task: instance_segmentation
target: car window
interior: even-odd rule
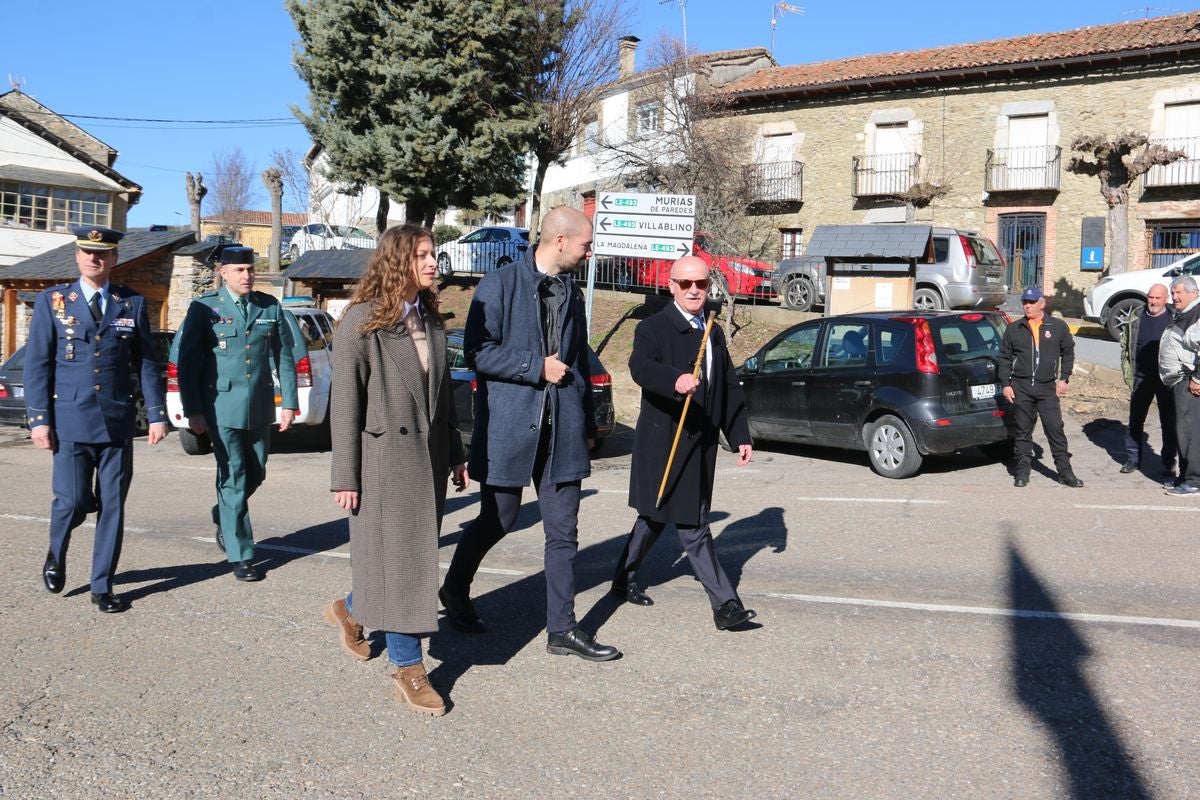
[[[480,229],[468,235],[461,240],[464,243],[476,243],[485,241],[488,234],[487,229]]]
[[[466,370],[465,357],[462,348],[461,341],[454,339],[447,339],[447,346],[449,369]]]
[[[931,327],[939,357],[949,363],[959,363],[983,357],[997,357],[1004,328],[1003,319],[997,316],[973,313],[931,320]]]
[[[508,242],[510,239],[510,235],[508,231],[503,229],[495,229],[492,237],[492,241],[499,242]]]
[[[294,316],[309,351],[325,349],[325,344],[320,326],[318,325],[313,316],[300,314]]]
[[[936,263],[945,263],[948,259],[949,243],[949,239],[945,237],[934,237],[934,251]]]
[[[824,365],[831,367],[848,367],[861,366],[867,363],[869,336],[869,327],[863,323],[834,323],[829,325],[829,334],[825,341]]]
[[[332,341],[332,337],[333,333],[329,318],[323,314],[319,314],[314,317],[316,319],[319,326],[327,341]]]
[[[1200,255],[1184,263],[1180,268],[1180,274],[1185,275],[1195,275],[1200,273]]]
[[[1001,257],[989,240],[975,236],[963,237],[964,243],[972,249],[977,265],[998,265],[1002,264]]]
[[[526,229],[520,232],[520,238],[527,243],[530,239],[529,233]]]
[[[760,372],[774,372],[798,369],[805,369],[811,367],[820,327],[818,323],[795,329],[771,345],[765,350],[761,359]]]
[[[891,365],[901,360],[900,355],[906,352],[909,342],[913,336],[913,329],[911,325],[898,325],[896,326],[878,326],[876,333],[875,351],[877,365]]]

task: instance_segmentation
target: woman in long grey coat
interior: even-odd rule
[[[445,701],[430,684],[424,668],[420,636],[437,628],[438,538],[449,475],[459,492],[465,489],[468,479],[462,445],[456,428],[446,356],[445,332],[433,286],[437,276],[432,234],[417,225],[400,225],[384,232],[335,334],[331,419],[333,460],[331,486],[336,504],[350,512],[353,592],[324,609],[326,621],[338,628],[343,649],[364,661],[371,651],[362,634],[363,626],[384,631],[388,657],[395,667],[396,698],[418,712],[438,716],[445,713]]]

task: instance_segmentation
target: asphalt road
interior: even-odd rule
[[[252,503],[264,582],[235,583],[211,539],[212,462],[183,454],[174,435],[154,449],[139,440],[118,588],[133,604],[125,615],[101,616],[87,602],[90,527],[75,532],[64,596],[48,595],[38,579],[46,544],[50,459],[17,436],[0,444],[0,564],[9,593],[0,628],[7,666],[0,694],[0,797],[251,797],[588,798],[1187,798],[1200,792],[1200,598],[1196,576],[1200,502],[1163,496],[1154,473],[1119,475],[1121,429],[1116,421],[1068,419],[1068,433],[1085,489],[1067,490],[1039,469],[1027,489],[1015,490],[1006,469],[975,452],[933,461],[915,479],[891,481],[873,476],[861,454],[788,447],[761,449],[745,469],[722,453],[715,497],[717,549],[760,626],[742,632],[719,632],[670,532],[658,545],[643,573],[654,607],[618,606],[605,591],[632,515],[625,505],[629,436],[619,438],[584,486],[577,611],[584,625],[625,652],[618,662],[594,664],[544,653],[542,537],[530,504],[515,532],[492,552],[476,582],[477,606],[494,630],[480,638],[443,630],[431,639],[432,678],[454,703],[446,718],[420,718],[393,702],[385,657],[360,664],[343,655],[319,610],[351,586],[346,525],[328,495],[329,454],[290,447],[271,456],[268,481]],[[475,491],[452,499],[440,540],[443,563],[477,508]]]

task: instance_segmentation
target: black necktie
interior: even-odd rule
[[[99,322],[103,315],[100,303],[100,293],[96,292],[92,296],[89,302],[89,307],[94,321]]]

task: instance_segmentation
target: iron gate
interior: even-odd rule
[[[1018,292],[1027,286],[1042,286],[1044,270],[1044,249],[1046,218],[1045,213],[1019,213],[999,215],[999,246],[1007,266],[1006,280],[1013,292]]]

